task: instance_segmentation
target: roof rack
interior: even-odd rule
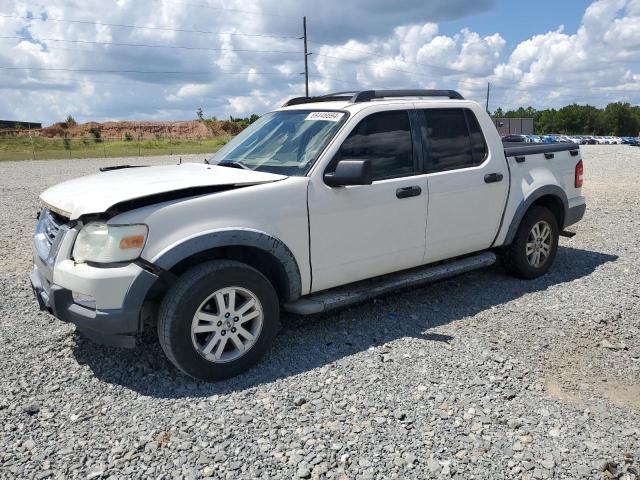
[[[282,107],[301,104],[332,101],[347,101],[354,103],[368,102],[375,99],[409,97],[446,97],[452,99],[464,100],[464,98],[460,93],[454,90],[415,89],[410,89],[406,90],[375,90],[355,91],[337,92],[315,97],[296,97],[289,100]]]

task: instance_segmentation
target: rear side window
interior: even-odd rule
[[[469,167],[481,164],[485,159],[487,152],[487,148],[485,140],[475,115],[470,110],[457,108],[459,109],[429,109],[423,110],[424,122],[422,129],[423,144],[425,148],[426,172],[435,172]]]
[[[473,160],[475,166],[483,162],[487,155],[487,147],[484,136],[478,122],[476,117],[471,110],[464,109],[465,115],[467,120],[470,134]]]
[[[407,111],[389,111],[375,113],[365,118],[356,126],[343,143],[332,163],[331,168],[335,168],[336,161],[349,159],[370,160],[374,179],[379,179],[397,177],[414,173],[413,150],[410,122]]]

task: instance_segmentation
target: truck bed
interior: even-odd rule
[[[575,143],[550,143],[546,144],[542,143],[529,143],[503,142],[506,157],[508,157],[546,153],[551,153],[565,151],[571,151],[573,150],[578,151],[580,146]]]

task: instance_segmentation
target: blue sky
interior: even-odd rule
[[[497,0],[493,7],[484,12],[457,20],[442,23],[442,32],[451,36],[465,27],[484,36],[497,32],[507,41],[506,52],[512,50],[518,43],[535,35],[558,29],[563,24],[565,28],[565,33],[576,33],[586,9],[592,2],[588,0],[537,0],[533,2],[518,0]]]
[[[490,108],[559,107],[573,102],[601,106],[613,101],[640,102],[640,0],[541,0],[534,3],[515,0],[323,0],[321,9],[316,0],[67,0],[0,0],[0,118],[54,123],[71,114],[80,121],[119,119],[191,120],[200,106],[208,116],[261,114],[282,104],[287,98],[304,94],[301,30],[301,16],[309,17],[310,91],[313,95],[350,89],[393,88],[454,88],[466,97],[483,102],[488,81],[492,86]]]

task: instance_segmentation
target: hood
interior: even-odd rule
[[[95,174],[67,181],[54,186],[43,192],[40,197],[43,202],[54,211],[75,220],[82,215],[106,212],[110,208],[120,203],[175,192],[188,196],[206,193],[209,187],[214,192],[216,188],[249,186],[277,181],[287,178],[286,176],[249,170],[204,164],[187,163],[179,165],[127,168]]]

